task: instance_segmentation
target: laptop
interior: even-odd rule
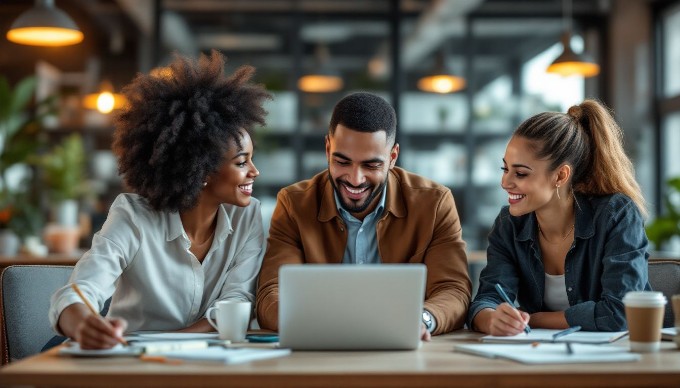
[[[300,350],[411,350],[419,347],[426,276],[426,266],[419,264],[346,265],[334,264],[306,264],[302,265],[283,265],[279,271],[279,326],[280,346]]]

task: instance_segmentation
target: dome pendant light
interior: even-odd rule
[[[94,93],[86,95],[83,101],[83,106],[88,109],[97,110],[103,114],[109,114],[115,109],[120,109],[128,102],[124,95],[115,93],[112,84],[108,81],[102,81],[100,85],[100,89],[98,93]]]
[[[436,62],[433,72],[426,76],[419,79],[417,86],[421,91],[437,93],[443,94],[456,92],[465,88],[466,82],[464,78],[452,75],[447,70],[445,64],[445,54],[443,51],[439,51],[436,56]]]
[[[13,23],[6,35],[8,40],[19,44],[39,46],[63,46],[76,44],[81,42],[84,38],[83,34],[78,28],[74,21],[63,11],[57,8],[54,4],[54,0],[36,0],[35,5],[31,8],[19,16]]]
[[[314,71],[299,78],[298,83],[298,87],[301,91],[309,93],[327,93],[339,91],[343,88],[344,84],[343,80],[339,73],[330,68],[330,54],[327,46],[323,44],[317,44],[315,52],[315,57],[316,67]]]
[[[579,75],[585,77],[590,77],[598,75],[600,71],[600,66],[586,54],[576,54],[571,47],[571,34],[572,30],[571,21],[571,0],[563,0],[563,16],[565,27],[565,31],[561,38],[563,46],[563,51],[550,65],[546,72],[558,74],[564,76]]]

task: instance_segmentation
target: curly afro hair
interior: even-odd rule
[[[242,130],[251,135],[254,124],[264,125],[266,112],[262,106],[265,99],[271,99],[271,95],[262,86],[248,83],[256,70],[250,66],[240,66],[230,77],[224,74],[225,57],[214,49],[209,55],[201,55],[197,61],[178,55],[170,66],[170,71],[163,74],[138,74],[132,82],[123,89],[123,94],[128,98],[128,103],[117,116],[112,149],[118,159],[119,171],[128,187],[148,200],[152,208],[159,211],[184,211],[195,207],[205,179],[218,170],[229,147],[235,146],[241,148]]]

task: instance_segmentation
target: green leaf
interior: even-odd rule
[[[668,180],[666,189],[664,195],[663,202],[665,206],[665,212],[657,217],[654,221],[647,225],[646,232],[649,240],[655,244],[656,249],[662,249],[662,245],[671,239],[675,236],[680,236],[680,205],[676,199],[675,203],[671,198],[680,195],[680,177],[676,177]]]
[[[12,96],[12,92],[9,85],[7,81],[4,77],[0,77],[0,121],[4,121],[8,114],[10,107],[11,103],[10,103]]]
[[[10,103],[10,114],[19,112],[23,110],[30,101],[37,85],[37,79],[34,77],[28,77],[21,80],[15,87],[12,100]]]

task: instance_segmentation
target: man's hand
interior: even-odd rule
[[[430,341],[431,339],[431,335],[429,331],[427,329],[424,323],[422,324],[421,325],[421,340],[424,341]]]

